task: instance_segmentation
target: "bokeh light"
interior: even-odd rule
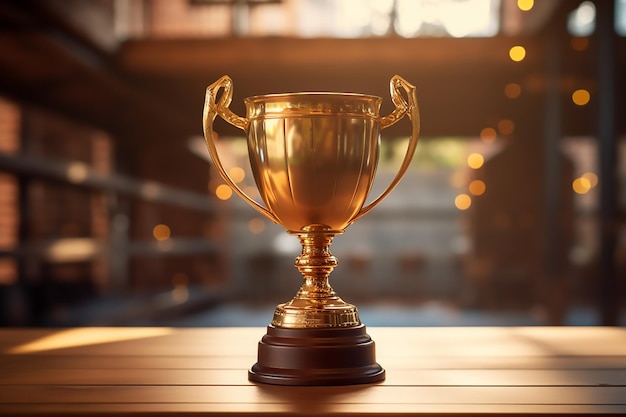
[[[504,135],[509,135],[513,133],[515,128],[515,125],[513,121],[509,119],[503,119],[499,121],[497,126],[500,133]]]
[[[486,185],[484,181],[480,180],[475,180],[471,181],[468,188],[469,188],[470,193],[476,196],[479,196],[485,193],[486,189]]]
[[[215,193],[216,197],[221,200],[227,200],[231,198],[232,196],[232,190],[228,185],[224,184],[221,184],[216,188]]]
[[[518,8],[523,11],[528,11],[532,9],[534,5],[534,0],[518,0],[517,3]]]
[[[466,194],[462,193],[462,194],[457,195],[454,202],[457,209],[462,210],[466,210],[470,207],[472,202],[470,196]]]
[[[578,89],[572,93],[572,99],[573,103],[579,106],[583,106],[587,104],[590,100],[590,94],[587,90],[583,89]]]
[[[588,192],[591,188],[591,184],[589,180],[586,178],[581,177],[577,178],[573,181],[572,186],[573,190],[578,194],[584,194]]]
[[[579,6],[570,12],[567,19],[567,29],[570,34],[581,37],[589,36],[594,33],[596,24],[596,8],[594,2],[589,0],[580,2]]]
[[[89,170],[87,164],[78,161],[74,161],[69,164],[66,170],[66,177],[70,182],[75,183],[79,183],[84,182],[87,178],[89,174]]]
[[[591,172],[586,172],[580,177],[587,179],[590,183],[590,187],[593,188],[598,184],[598,177],[595,173]]]
[[[510,48],[509,53],[510,59],[516,62],[518,62],[523,61],[526,55],[526,51],[524,47],[522,46],[517,45]]]
[[[171,232],[170,227],[164,224],[158,224],[153,228],[152,233],[154,238],[159,241],[163,241],[168,240],[171,236]]]
[[[514,99],[518,98],[521,94],[521,88],[520,84],[513,82],[506,84],[504,91],[505,96],[510,99]]]
[[[467,163],[469,167],[475,169],[479,169],[484,163],[484,156],[478,153],[473,153],[469,155],[467,159]]]
[[[235,183],[239,183],[243,181],[245,177],[245,172],[243,168],[239,167],[235,167],[231,168],[228,173],[231,178]]]
[[[480,134],[480,138],[483,142],[488,143],[493,143],[495,140],[497,136],[496,130],[490,127],[486,127],[481,130]]]

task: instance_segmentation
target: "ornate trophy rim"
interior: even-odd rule
[[[364,118],[378,120],[378,115],[382,101],[381,97],[370,95],[355,93],[313,92],[299,92],[295,93],[283,93],[260,95],[249,97],[244,100],[247,110],[247,120],[272,119],[278,118],[303,117]]]
[[[382,100],[382,97],[375,95],[361,93],[349,92],[318,91],[317,91],[306,91],[302,92],[294,92],[272,93],[249,96],[243,100],[245,101],[276,100],[283,98],[292,97],[298,98],[305,97],[316,97],[316,96],[328,98],[329,97],[335,97],[339,98],[343,97],[348,98],[355,98],[371,100]]]

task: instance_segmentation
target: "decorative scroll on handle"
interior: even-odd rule
[[[419,106],[418,105],[415,86],[411,84],[398,75],[394,75],[390,81],[390,92],[393,103],[396,107],[392,113],[387,116],[380,118],[381,129],[391,126],[400,120],[406,115],[410,120],[412,127],[412,134],[408,144],[407,151],[397,174],[385,191],[369,204],[361,209],[352,220],[351,223],[355,221],[367,213],[382,201],[398,184],[406,172],[410,164],[418,142],[420,130]],[[401,89],[403,89],[406,93],[408,101],[402,96]]]
[[[224,180],[236,193],[261,214],[265,216],[275,223],[279,223],[275,215],[258,203],[246,194],[232,179],[223,166],[219,157],[216,146],[213,129],[213,122],[218,114],[227,122],[234,126],[246,131],[248,127],[249,121],[245,118],[238,116],[228,108],[232,100],[232,91],[233,83],[230,77],[224,76],[214,83],[207,87],[204,107],[203,112],[203,129],[205,138],[209,152],[219,173]],[[222,87],[224,91],[217,101],[217,94]]]

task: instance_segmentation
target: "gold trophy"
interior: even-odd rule
[[[419,112],[414,86],[397,75],[390,80],[391,99],[396,108],[386,117],[378,116],[382,99],[376,96],[348,93],[311,92],[263,95],[245,98],[246,118],[238,116],[228,108],[232,100],[233,82],[227,75],[207,87],[203,116],[204,133],[210,154],[218,171],[226,183],[242,198],[260,213],[298,237],[303,250],[294,262],[305,282],[291,301],[277,306],[272,320],[258,347],[258,361],[248,372],[250,381],[282,385],[341,385],[377,382],[385,379],[385,371],[376,361],[374,344],[360,320],[357,308],[340,299],[329,284],[329,276],[338,262],[329,249],[333,238],[381,202],[397,185],[410,165],[419,138]],[[264,206],[252,199],[231,179],[220,161],[213,133],[213,123],[217,115],[246,132],[250,165]],[[405,156],[398,172],[385,191],[369,204],[365,204],[374,180],[380,152],[380,131],[406,116],[411,120],[412,132]]]

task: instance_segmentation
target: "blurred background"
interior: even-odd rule
[[[362,319],[368,326],[459,325],[626,325],[626,0],[518,0],[0,0],[0,325],[7,326],[162,325],[173,326],[264,326],[270,322],[275,304],[290,300],[302,281],[292,262],[300,250],[296,239],[256,213],[223,184],[210,161],[202,137],[201,115],[206,87],[226,73],[234,80],[233,112],[245,116],[243,98],[258,94],[304,91],[335,91],[374,94],[384,98],[382,115],[392,112],[388,82],[397,73],[416,85],[422,116],[422,137],[409,172],[391,196],[335,240],[331,249],[339,261],[330,282],[341,297],[359,307]],[[216,120],[221,153],[231,175],[257,199],[242,132]],[[372,198],[387,186],[403,158],[411,126],[406,120],[382,132],[382,153]]]

